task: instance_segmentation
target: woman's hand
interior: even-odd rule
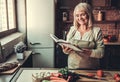
[[[90,56],[92,52],[92,50],[90,49],[83,49],[82,53],[81,51],[76,51],[77,54],[82,57],[90,57]]]
[[[61,46],[63,50],[63,51],[65,54],[69,54],[73,52],[74,52],[74,50],[70,48],[63,45]]]

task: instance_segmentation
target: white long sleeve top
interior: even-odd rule
[[[68,68],[74,69],[79,68],[90,68],[90,69],[94,68],[98,68],[99,66],[99,59],[103,57],[104,55],[104,46],[102,36],[102,32],[100,28],[98,27],[93,27],[92,29],[85,33],[84,34],[83,36],[80,35],[80,31],[79,33],[76,28],[73,26],[72,26],[69,31],[67,35],[67,41],[71,42],[73,44],[77,45],[78,47],[91,49],[92,51],[91,55],[89,56],[91,57],[86,58],[85,56],[85,58],[80,56],[76,53],[73,53],[69,54],[68,59]]]

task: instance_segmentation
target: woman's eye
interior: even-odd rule
[[[86,16],[86,14],[84,13],[82,14],[76,14],[76,17],[82,16]]]
[[[79,17],[78,13],[76,16],[77,17]]]
[[[83,13],[85,14],[81,14],[81,16],[85,16],[87,14]]]

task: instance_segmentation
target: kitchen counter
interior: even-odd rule
[[[20,68],[20,69],[17,73],[13,78],[11,81],[12,82],[33,82],[32,79],[32,74],[35,74],[33,73],[37,74],[36,73],[44,72],[48,72],[55,73],[59,70],[58,69],[52,68],[47,68],[49,69],[43,68]],[[81,77],[79,81],[77,82],[115,82],[115,79],[114,81],[113,77],[115,73],[119,73],[120,71],[104,71],[104,73],[105,77],[103,77],[104,79],[103,80],[97,79],[98,80],[94,79],[96,80],[92,79],[89,79],[85,77]],[[96,70],[71,70],[73,71],[80,74],[84,74],[84,75],[88,73],[95,73],[96,75]]]
[[[22,66],[24,64],[27,59],[28,59],[32,52],[33,51],[25,51],[24,53],[25,57],[22,61],[22,59],[19,59],[18,61],[17,56],[15,53],[8,58],[6,62],[3,63],[12,62],[19,62]]]
[[[104,42],[104,45],[120,45],[120,42]]]
[[[6,62],[3,63],[14,62],[19,62],[21,65],[21,67],[26,63],[31,55],[31,52],[33,51],[25,51],[25,56],[24,60],[17,60],[16,54],[11,55]],[[0,75],[0,82],[10,82],[10,81],[17,72],[19,70],[17,70],[12,74],[8,74]],[[18,69],[19,69],[19,68],[18,67]]]

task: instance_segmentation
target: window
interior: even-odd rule
[[[15,4],[15,0],[0,0],[0,38],[5,36],[16,31],[16,15]]]

